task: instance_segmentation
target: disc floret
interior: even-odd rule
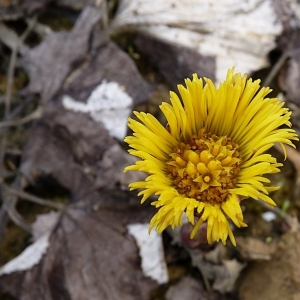
[[[226,200],[229,189],[233,188],[238,179],[238,175],[242,161],[238,150],[239,146],[226,136],[218,137],[217,135],[205,132],[205,127],[199,131],[198,136],[194,135],[188,142],[181,142],[175,147],[170,155],[170,159],[167,163],[167,175],[173,182],[178,192],[186,197],[190,197],[202,202],[208,202],[212,204],[221,203]]]

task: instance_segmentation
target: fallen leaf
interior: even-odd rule
[[[228,248],[220,243],[216,243],[207,247],[205,244],[203,239],[206,228],[202,228],[204,232],[199,232],[196,242],[187,242],[188,231],[192,229],[186,226],[186,219],[185,215],[182,219],[183,226],[167,232],[172,236],[173,243],[178,244],[183,246],[190,256],[192,265],[200,271],[204,282],[207,289],[213,288],[212,289],[223,294],[233,292],[235,288],[235,284],[241,272],[246,265],[246,263],[239,262],[234,258],[230,258]]]
[[[202,300],[212,300],[217,298],[212,295],[208,294],[208,293],[203,286],[203,284],[199,281],[191,277],[184,277],[175,285],[170,287],[167,292],[166,295],[166,300],[181,300],[185,299]]]
[[[132,99],[122,88],[117,82],[106,82],[105,80],[93,90],[88,98],[86,103],[78,101],[67,95],[64,95],[62,99],[63,106],[67,109],[83,113],[87,113],[97,122],[102,122],[112,136],[117,138],[123,140],[127,131],[127,120],[130,114],[133,103]]]
[[[281,89],[286,93],[287,98],[297,104],[300,104],[300,89],[299,85],[294,83],[300,81],[300,66],[299,62],[300,56],[300,29],[296,29],[288,32],[281,36],[278,41],[279,48],[284,54],[289,53],[289,58],[279,73],[278,81]]]
[[[58,220],[60,214],[58,212],[50,211],[49,213],[41,214],[37,216],[36,221],[32,224],[33,240],[35,241],[42,236],[48,232],[51,232],[56,224],[57,224]]]
[[[66,209],[61,215],[49,238],[47,246],[43,256],[38,256],[37,252],[31,253],[31,256],[39,260],[29,268],[7,272],[3,272],[7,266],[3,267],[0,277],[0,286],[2,290],[20,300],[31,299],[54,299],[85,300],[101,299],[114,300],[149,300],[151,290],[157,287],[156,283],[143,275],[140,265],[138,250],[133,240],[127,233],[127,225],[131,223],[143,222],[150,217],[151,211],[148,207],[140,206],[139,201],[129,201],[127,193],[117,191],[110,191],[92,194],[82,200],[78,206]]]
[[[10,261],[2,267],[0,269],[0,277],[3,276],[11,274],[15,272],[20,272],[29,270],[38,264],[42,258],[45,253],[46,253],[49,246],[49,231],[37,239],[34,243],[29,246],[18,256]]]
[[[95,186],[97,189],[106,188],[110,188],[115,187],[116,183],[120,183],[123,187],[127,187],[131,182],[138,181],[145,179],[146,175],[142,173],[132,172],[123,172],[125,167],[132,164],[136,161],[136,158],[130,155],[126,152],[117,144],[114,144],[104,152],[102,160],[99,162],[97,170],[97,177],[95,181]]]
[[[268,66],[267,54],[275,47],[275,38],[283,32],[283,25],[276,14],[272,0],[251,0],[246,2],[236,1],[208,2],[204,0],[186,0],[178,2],[171,0],[164,1],[154,0],[122,0],[119,4],[119,8],[111,26],[111,31],[116,32],[129,29],[141,32],[145,32],[157,38],[166,42],[190,48],[197,51],[203,56],[215,57],[216,65],[216,71],[215,78],[217,82],[221,81],[228,68],[235,66],[238,71],[247,73]]]
[[[71,192],[71,200],[75,201],[93,189],[97,172],[97,165],[101,160],[103,155],[115,142],[109,135],[101,123],[96,123],[85,114],[65,110],[57,104],[49,104],[45,109],[43,116],[30,131],[24,147],[20,169],[25,178],[30,184],[35,185],[42,184],[41,180],[51,179],[59,185],[67,189]]]
[[[230,259],[232,260],[223,260],[222,262],[222,266],[217,266],[214,268],[215,274],[215,280],[213,284],[213,289],[222,293],[223,294],[231,292],[233,292],[234,288],[235,288],[235,284],[240,275],[241,271],[246,267],[246,264],[240,262],[235,259]]]
[[[62,87],[65,80],[70,73],[74,70],[74,66],[83,63],[89,49],[89,42],[93,28],[97,25],[101,17],[101,11],[93,7],[87,6],[80,15],[73,29],[69,33],[63,32],[50,33],[41,44],[31,49],[25,54],[21,60],[21,64],[29,74],[30,82],[22,94],[36,93],[40,93],[44,102],[52,98]]]
[[[135,45],[138,51],[144,55],[163,75],[171,86],[172,89],[176,89],[178,83],[182,82],[187,78],[191,78],[192,74],[197,73],[199,77],[208,77],[215,81],[216,67],[215,57],[211,55],[202,55],[193,49],[188,48],[180,45],[172,44],[149,35],[139,34],[135,41]]]
[[[96,111],[102,105],[101,109],[108,104],[106,99],[98,99],[98,105],[94,97],[98,95],[103,95],[108,96],[105,90],[120,94],[122,92],[132,99],[134,105],[142,103],[148,100],[154,89],[154,87],[144,80],[139,73],[137,68],[132,59],[113,42],[109,40],[105,33],[99,29],[95,28],[93,34],[93,38],[91,42],[90,56],[86,58],[85,63],[78,68],[66,82],[62,97],[66,94],[77,101],[80,101],[86,104],[82,110],[84,113]],[[121,100],[114,99],[113,108],[117,105],[121,108],[130,101],[122,94],[122,101],[127,102],[121,105]],[[106,100],[106,104],[99,103]]]

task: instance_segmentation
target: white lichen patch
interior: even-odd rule
[[[50,232],[47,232],[32,244],[25,249],[21,254],[10,261],[1,268],[0,269],[0,275],[14,273],[12,272],[25,271],[30,269],[35,265],[37,265],[40,261],[42,257],[46,252],[48,248],[49,244]]]
[[[268,64],[267,55],[275,46],[275,38],[282,32],[283,27],[276,15],[272,0],[250,0],[246,1],[232,0],[213,1],[201,0],[184,0],[180,1],[168,0],[121,0],[117,15],[112,25],[116,30],[126,27],[132,27],[140,31],[146,32],[162,40],[192,48],[203,55],[209,55],[216,58],[216,81],[218,82],[222,80],[227,70],[233,66],[240,72],[250,72],[264,67]]]
[[[129,233],[133,236],[139,248],[139,251],[142,263],[142,269],[144,274],[149,277],[155,280],[161,284],[168,282],[168,275],[167,268],[165,260],[162,240],[162,236],[153,230],[149,236],[148,232],[149,224],[129,224],[128,229]]]
[[[121,140],[125,137],[127,129],[127,119],[131,112],[131,108],[133,101],[132,99],[118,83],[114,82],[108,82],[103,80],[92,92],[85,103],[74,99],[68,95],[64,95],[62,99],[63,106],[67,109],[72,110],[77,112],[88,113],[95,121],[103,123],[105,127],[110,133],[114,137]]]

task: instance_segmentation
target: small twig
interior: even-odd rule
[[[14,126],[19,126],[40,118],[42,114],[42,110],[39,106],[36,110],[29,115],[21,119],[17,120],[8,121],[0,122],[0,129]]]
[[[12,110],[9,115],[6,121],[8,121],[12,120],[22,113],[25,108],[34,100],[34,97],[28,97],[19,105]]]
[[[1,186],[11,194],[15,196],[19,197],[22,199],[27,200],[34,203],[50,207],[60,210],[61,210],[65,207],[64,206],[63,204],[52,202],[54,201],[44,199],[30,194],[21,190],[16,189],[12,188],[5,184],[1,184],[3,185]]]
[[[108,27],[109,18],[108,17],[108,12],[107,1],[103,1],[99,0],[101,1],[98,0],[99,4],[97,2],[97,4],[101,6],[102,11],[103,15],[101,22],[104,29]]]
[[[20,48],[24,49],[23,43],[35,25],[36,18],[34,17],[27,28],[21,36],[13,44],[12,51],[9,64],[8,75],[7,73],[8,79],[6,89],[4,120],[7,121],[9,120],[11,104],[15,68],[17,60],[17,54]],[[1,212],[0,217],[1,231],[6,226],[8,218],[7,219],[7,214],[13,222],[21,227],[28,232],[31,233],[32,231],[31,225],[25,221],[16,209],[18,198],[10,193],[6,190],[2,188],[1,191],[2,205],[0,210]],[[2,131],[2,136],[0,148],[0,177],[3,182],[6,171],[4,164],[4,158],[6,150],[7,140],[7,135],[8,131],[6,127]],[[2,23],[1,26],[0,31],[8,29]],[[12,185],[16,185],[18,180],[15,180]],[[0,239],[2,236],[3,232],[0,232]]]
[[[272,81],[279,71],[285,62],[288,57],[290,56],[289,52],[286,52],[282,54],[280,58],[273,67],[267,77],[264,81],[262,85],[263,86],[269,86]]]
[[[17,54],[21,44],[23,44],[23,43],[30,33],[34,27],[36,22],[36,18],[33,18],[29,23],[27,28],[21,36],[19,40],[13,48],[9,65],[8,74],[8,78],[6,90],[6,94],[5,113],[5,119],[7,119],[9,115],[11,102],[12,90],[13,83],[14,79],[14,74],[16,63],[17,58]]]
[[[14,30],[11,29],[7,26],[4,23],[0,22],[0,39],[2,43],[12,50],[15,48],[18,48],[18,51],[22,54],[28,51],[29,47],[28,47],[22,43],[20,43],[20,39],[19,37]]]
[[[293,55],[300,53],[300,48],[298,48],[296,49],[284,52],[280,58],[273,67],[267,77],[264,81],[262,85],[263,86],[269,86],[274,78],[277,74],[287,59]]]
[[[8,75],[7,74],[8,78],[6,89],[5,109],[5,119],[7,119],[9,115],[10,111],[11,101],[12,93],[12,89],[14,78],[14,72],[16,63],[17,55],[17,47],[15,47],[12,52],[11,57],[9,64]]]
[[[1,210],[4,209],[7,213],[10,219],[16,224],[22,228],[26,231],[30,233],[32,233],[32,229],[30,224],[24,220],[22,216],[20,215],[16,209],[16,205],[18,201],[17,197],[11,194],[6,190],[5,189],[1,189],[1,193],[2,199],[3,201]],[[4,218],[7,216],[3,213],[2,218]]]
[[[7,211],[6,210],[2,204],[2,207],[0,209],[0,241],[1,241],[5,230],[8,219]]]
[[[25,40],[33,28],[35,24],[36,19],[34,18],[13,48],[9,64],[8,75],[8,79],[6,88],[5,109],[4,120],[7,121],[9,117],[11,104],[12,92],[12,88],[14,80],[14,74],[16,63],[18,50],[20,46]],[[6,129],[3,133],[0,152],[0,176],[4,169],[3,162],[7,140],[7,133]]]
[[[37,33],[40,37],[45,38],[45,37],[53,32],[53,30],[48,26],[38,22],[36,22],[34,28],[35,33]],[[25,19],[28,26],[31,24],[32,20]]]
[[[17,104],[19,101],[19,99],[17,95],[13,95],[11,101],[12,104]],[[2,95],[4,96],[0,96],[0,105],[5,105],[6,99],[6,95]]]

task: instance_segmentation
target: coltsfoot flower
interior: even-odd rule
[[[191,233],[192,239],[203,222],[207,222],[207,237],[208,243],[221,240],[225,245],[228,235],[233,245],[237,245],[229,223],[229,219],[238,227],[245,227],[240,201],[245,198],[261,199],[272,206],[276,205],[268,193],[279,188],[267,185],[270,181],[263,175],[277,173],[282,164],[277,162],[275,158],[265,152],[277,142],[281,144],[285,152],[285,144],[295,147],[290,140],[298,140],[296,133],[291,127],[290,119],[291,113],[277,98],[265,98],[272,90],[267,87],[260,88],[260,80],[247,79],[247,75],[235,74],[233,69],[229,70],[225,81],[217,89],[210,79],[204,78],[205,83],[194,74],[192,80],[185,79],[186,88],[182,85],[177,86],[182,100],[173,92],[170,93],[171,104],[162,103],[160,107],[168,124],[164,127],[153,115],[142,112],[133,112],[139,121],[129,118],[128,126],[133,130],[133,135],[125,138],[130,147],[129,153],[139,158],[134,165],[126,167],[125,171],[131,170],[144,172],[150,175],[143,181],[129,184],[130,190],[141,189],[142,203],[151,195],[158,195],[157,199],[151,203],[157,208],[157,212],[150,221],[150,231],[154,226],[159,233],[169,226],[175,227],[181,225],[183,212],[194,227]]]

